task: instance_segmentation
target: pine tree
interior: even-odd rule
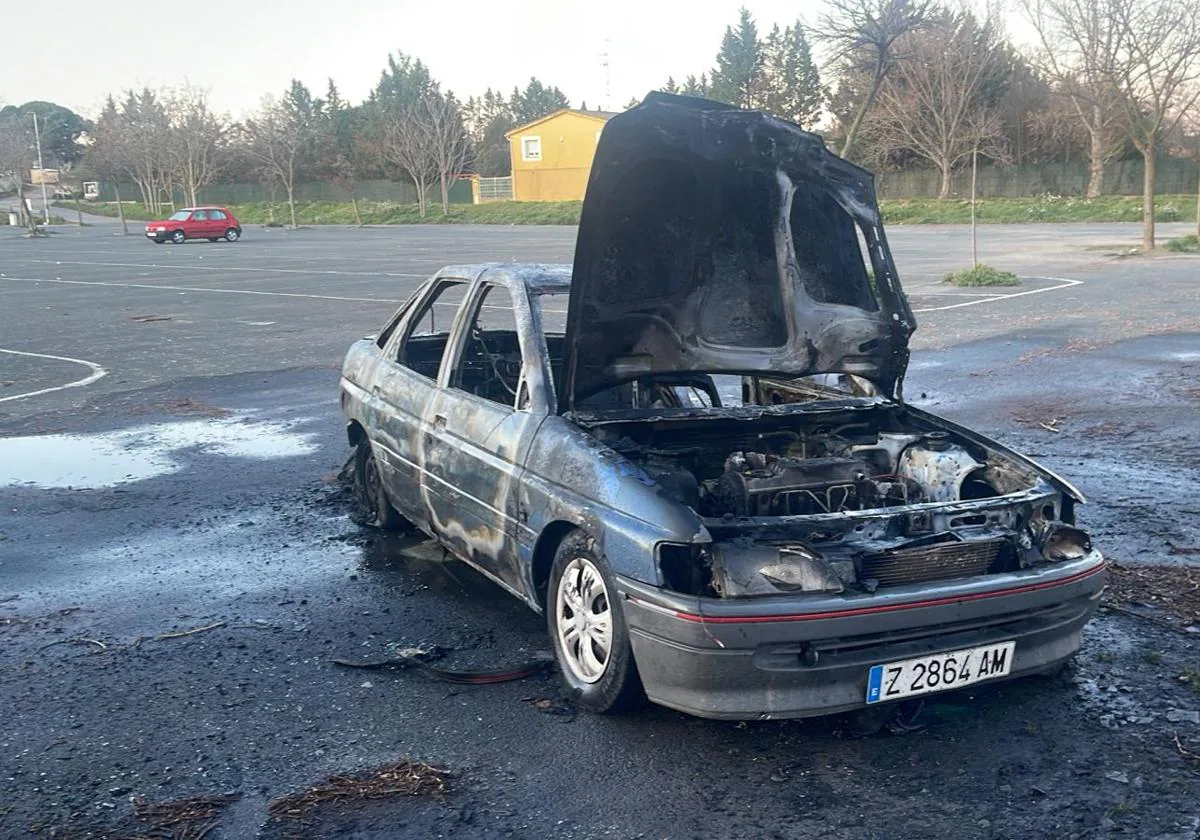
[[[760,98],[759,92],[764,58],[755,23],[747,8],[739,9],[739,24],[735,31],[732,26],[726,28],[721,47],[716,59],[717,67],[713,70],[709,95],[714,99],[742,107],[758,107]]]
[[[762,95],[759,106],[770,113],[810,129],[819,118],[823,96],[818,71],[812,59],[810,47],[801,24],[798,20],[794,25],[781,30],[775,25],[765,40],[763,70],[760,88]]]
[[[664,92],[673,94],[677,94],[681,92],[679,85],[675,82],[674,78],[669,76],[667,81],[661,89]]]

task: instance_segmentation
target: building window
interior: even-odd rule
[[[525,136],[521,140],[522,159],[526,161],[538,161],[542,159],[541,140],[540,136]]]

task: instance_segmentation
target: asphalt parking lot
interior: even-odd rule
[[[0,227],[0,710],[9,710],[0,738],[0,836],[130,837],[147,828],[130,805],[236,792],[240,798],[215,812],[208,838],[275,837],[1077,837],[1200,838],[1200,767],[1186,753],[1200,750],[1200,637],[1153,611],[1101,611],[1075,664],[1060,677],[989,686],[931,699],[916,731],[855,737],[848,719],[742,724],[701,721],[658,708],[615,720],[575,714],[549,674],[495,686],[450,686],[411,672],[341,670],[331,659],[381,657],[397,646],[438,644],[454,665],[495,668],[545,648],[542,620],[474,574],[418,541],[388,540],[353,526],[334,476],[348,454],[336,406],[337,367],[349,341],[375,331],[426,275],[444,264],[502,260],[571,261],[573,228],[432,226],[361,229],[248,230],[242,242],[159,247],[100,223],[31,241]],[[981,228],[980,258],[1023,276],[1016,289],[949,289],[939,278],[970,261],[965,227],[892,228],[888,234],[919,322],[907,398],[1036,456],[1077,482],[1092,500],[1079,517],[1108,556],[1123,564],[1195,564],[1200,531],[1200,259],[1112,257],[1138,234],[1128,225],[1031,225]],[[454,775],[444,796],[357,802],[316,810],[305,823],[269,816],[268,802],[329,778],[409,757],[449,768]]]

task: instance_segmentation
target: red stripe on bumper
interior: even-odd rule
[[[883,613],[968,602],[988,598],[1001,597],[1046,589],[1073,583],[1103,572],[1108,567],[1106,562],[1099,566],[1059,580],[1031,584],[990,592],[958,596],[952,596],[915,602],[809,613],[770,615],[738,616],[707,616],[678,611],[670,611],[676,618],[697,623],[714,624],[736,624],[804,621],[848,617]]]

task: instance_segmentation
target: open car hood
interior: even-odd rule
[[[915,319],[901,289],[883,233],[871,174],[831,154],[818,136],[767,115],[701,99],[652,93],[642,104],[609,120],[600,138],[582,210],[567,318],[566,353],[559,408],[569,410],[598,391],[655,374],[694,372],[798,376],[821,373],[851,373],[870,379],[882,393],[898,397]]]

